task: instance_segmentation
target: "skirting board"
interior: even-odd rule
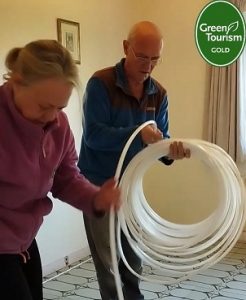
[[[43,276],[46,276],[63,268],[66,266],[64,261],[64,257],[61,258],[49,264],[45,265],[42,266],[43,272]],[[90,250],[88,246],[86,247],[81,249],[77,251],[67,255],[68,257],[69,264],[71,264],[83,259],[84,258],[86,258],[89,254],[90,256]]]

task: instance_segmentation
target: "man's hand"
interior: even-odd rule
[[[171,143],[170,145],[168,157],[169,159],[178,160],[176,159],[190,158],[191,155],[190,150],[191,149],[186,148],[186,150],[183,146],[183,144],[184,143],[175,141],[176,142]]]
[[[147,144],[152,144],[159,141],[163,139],[163,135],[162,133],[156,126],[152,125],[149,125],[145,127],[141,130],[141,136],[143,143],[149,145]]]
[[[120,190],[117,186],[116,188],[116,183],[114,179],[109,179],[102,185],[98,193],[94,199],[94,209],[96,213],[105,212],[106,212],[110,211],[111,206],[113,206],[115,210],[118,210],[120,206]]]

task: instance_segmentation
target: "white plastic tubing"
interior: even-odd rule
[[[197,158],[207,165],[217,177],[219,183],[220,197],[218,205],[214,212],[205,219],[197,223],[186,225],[175,224],[164,219],[155,213],[149,205],[143,192],[142,181],[146,170],[161,157],[169,154],[169,146],[174,140],[168,139],[148,146],[133,158],[126,169],[119,183],[122,195],[122,205],[117,214],[111,208],[110,217],[110,242],[113,267],[119,300],[124,300],[118,266],[119,255],[132,273],[143,280],[165,284],[173,284],[186,279],[194,274],[215,264],[227,254],[235,244],[243,229],[245,221],[245,188],[239,172],[235,164],[228,154],[218,146],[201,140],[179,139],[185,147],[191,149],[191,157]],[[129,265],[124,256],[121,243],[121,231],[123,231],[131,247],[144,263],[163,274],[161,280],[149,277],[145,277],[134,272]],[[146,126],[156,122],[148,121],[138,128],[132,135],[125,146],[120,158],[114,178],[119,179],[123,162],[127,151],[135,136]]]

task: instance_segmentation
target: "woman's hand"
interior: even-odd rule
[[[101,186],[101,187],[98,193],[94,199],[93,206],[94,204],[94,210],[96,214],[104,213],[110,211],[111,206],[113,206],[115,210],[118,210],[120,206],[120,189],[116,186],[116,182],[113,178],[108,180]]]

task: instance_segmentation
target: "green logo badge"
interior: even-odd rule
[[[239,10],[230,2],[222,0],[215,0],[205,6],[198,17],[195,30],[197,47],[202,57],[210,64],[217,66],[226,66],[231,64],[239,57],[243,50],[245,45],[245,21],[243,16]]]

